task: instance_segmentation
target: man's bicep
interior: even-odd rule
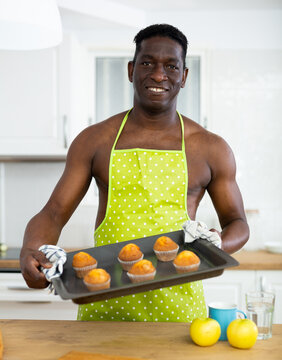
[[[212,179],[207,189],[218,215],[221,226],[223,227],[235,219],[245,219],[244,207],[241,193],[236,180],[236,163],[231,149],[224,143],[216,160],[213,165],[212,172]]]
[[[55,188],[51,195],[51,196],[45,207],[47,209],[53,212],[60,222],[61,221],[64,225],[68,220],[88,190],[92,178],[91,165],[91,160],[87,153],[86,153],[78,146],[73,145],[70,149],[68,154],[64,171]]]
[[[236,219],[245,219],[245,215],[244,210],[242,196],[236,181],[224,180],[226,181],[217,181],[212,187],[208,188],[208,191],[218,215],[219,220],[222,227],[226,226],[227,224]]]

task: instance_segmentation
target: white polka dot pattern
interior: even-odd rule
[[[183,156],[181,151],[167,152],[158,152],[154,150],[141,150],[137,149],[130,151],[122,151],[118,150],[114,151],[111,172],[111,181],[113,185],[110,192],[109,199],[111,206],[103,222],[95,232],[95,238],[96,244],[103,245],[111,244],[116,241],[123,241],[180,229],[182,224],[189,218],[185,209],[185,201],[182,197],[186,190],[185,176],[175,180],[175,176],[171,171],[173,167],[179,165],[180,173],[185,174],[185,165]],[[163,170],[162,174],[150,175],[158,164],[159,170]],[[120,164],[122,164],[124,178],[119,176]],[[118,184],[114,179],[119,179]]]
[[[95,244],[98,246],[145,237],[181,229],[182,224],[188,219],[186,203],[187,185],[186,157],[184,147],[179,151],[147,150],[143,149],[113,150],[111,157],[111,165],[109,175],[109,192],[107,210],[103,221],[95,232]],[[161,289],[79,306],[78,320],[146,321],[170,321],[179,322],[192,321],[194,317],[206,316],[206,311],[202,283],[196,282]]]

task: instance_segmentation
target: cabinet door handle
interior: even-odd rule
[[[206,130],[207,129],[208,121],[207,117],[205,116],[203,119],[203,126]]]
[[[88,117],[88,126],[91,126],[93,124],[92,117]]]
[[[63,118],[63,145],[65,149],[68,147],[68,120],[67,115],[64,115]]]

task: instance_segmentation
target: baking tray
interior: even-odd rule
[[[64,266],[63,274],[58,278],[52,280],[56,293],[60,295],[62,299],[70,299],[77,304],[83,304],[122,296],[155,289],[196,281],[221,275],[226,268],[240,265],[237,261],[229,255],[205,239],[198,239],[193,242],[188,244],[184,243],[184,234],[183,230],[177,231],[113,244],[81,250],[95,257],[98,263],[98,267],[106,270],[111,276],[111,287],[108,289],[90,292],[84,284],[82,279],[77,278],[72,267],[72,262],[74,254],[80,251],[71,252],[67,254],[67,260]],[[182,274],[178,274],[173,266],[172,262],[162,262],[157,260],[153,250],[153,246],[157,238],[165,235],[174,240],[179,246],[179,252],[183,250],[189,250],[194,252],[202,261],[197,271]],[[144,259],[151,260],[157,271],[155,278],[152,280],[140,283],[132,283],[128,277],[126,271],[123,271],[117,259],[119,252],[127,243],[134,243],[139,246],[144,255]]]

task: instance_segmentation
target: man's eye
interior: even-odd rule
[[[176,70],[177,68],[175,65],[169,64],[167,67],[172,70]]]
[[[149,66],[151,63],[147,61],[143,62],[142,61],[142,65],[147,66]]]

